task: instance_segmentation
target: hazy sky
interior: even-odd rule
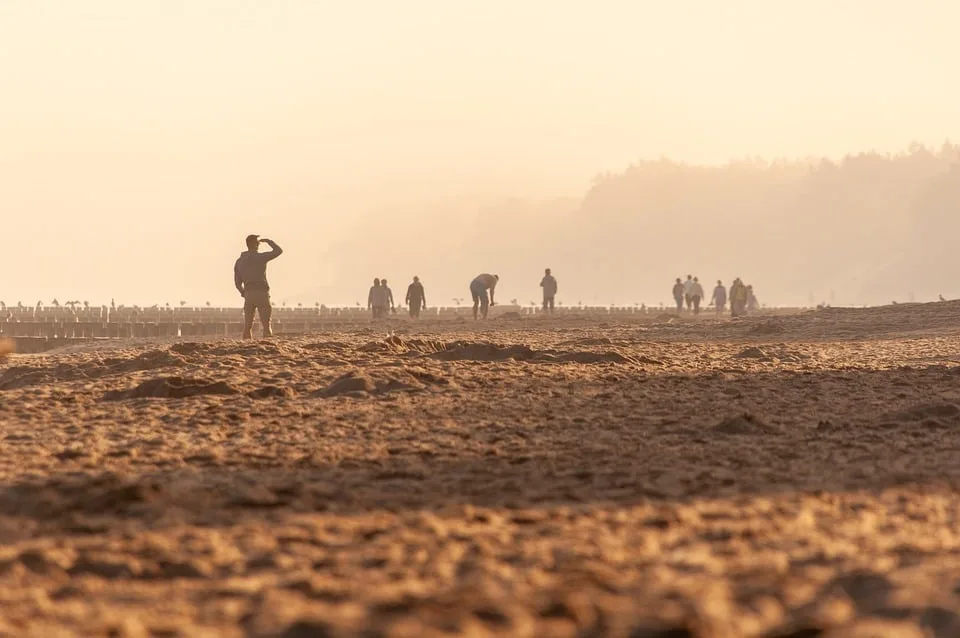
[[[344,232],[351,214],[385,204],[467,193],[531,196],[582,195],[594,174],[663,154],[692,162],[714,163],[745,155],[801,157],[874,149],[896,151],[914,140],[935,144],[960,137],[960,90],[955,29],[960,6],[944,0],[724,0],[591,0],[367,0],[221,0],[0,0],[0,213],[7,241],[0,259],[0,300],[73,297],[143,303],[175,301],[177,295],[235,303],[229,272],[247,231],[275,234],[289,253],[273,266],[273,278],[286,277],[290,288],[308,288],[310,277],[335,278],[336,265],[323,262],[323,245]]]

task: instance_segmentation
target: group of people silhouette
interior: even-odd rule
[[[392,291],[389,287],[387,279],[376,278],[368,294],[368,308],[372,313],[373,319],[379,319],[390,313],[395,313],[396,309]],[[414,275],[413,282],[408,286],[405,303],[408,307],[411,318],[419,318],[421,311],[427,308],[424,288],[418,277]]]
[[[487,318],[490,306],[495,305],[495,291],[500,275],[483,273],[473,279],[469,287],[473,303],[473,319]],[[392,292],[385,278],[376,278],[368,294],[367,308],[371,311],[372,319],[379,319],[391,313],[397,313]],[[405,301],[411,318],[417,319],[426,307],[426,301],[424,288],[418,276],[414,276],[412,282],[408,287]],[[555,299],[558,288],[557,282],[548,267],[540,284],[543,291],[543,308],[545,312],[555,312]]]
[[[271,240],[251,234],[246,237],[247,250],[241,253],[234,266],[235,286],[244,299],[244,338],[252,338],[252,329],[255,316],[259,315],[262,324],[264,336],[272,336],[270,288],[266,275],[266,265],[283,253],[281,247]],[[473,314],[475,321],[481,315],[485,319],[491,306],[495,304],[494,293],[500,276],[483,273],[475,277],[469,286],[473,301]],[[368,307],[374,319],[379,319],[396,310],[393,294],[386,279],[376,278],[368,294]],[[412,318],[419,318],[421,311],[426,308],[425,290],[416,275],[408,288],[405,300]],[[556,282],[548,268],[541,284],[544,288],[544,307],[552,311],[557,287]],[[259,249],[261,244],[266,244],[272,249],[262,254]]]
[[[234,266],[235,286],[244,299],[244,338],[251,338],[254,319],[259,313],[264,336],[272,336],[270,290],[266,275],[266,265],[284,251],[272,240],[249,234],[246,239],[247,250],[241,253]],[[473,319],[487,318],[490,306],[495,305],[495,291],[500,275],[483,273],[472,279],[469,287],[473,303]],[[685,283],[678,277],[672,291],[679,315],[686,305],[687,311],[698,315],[705,295],[698,278],[689,274]],[[367,306],[375,320],[397,312],[393,294],[385,278],[376,278],[368,294]],[[732,316],[739,316],[759,307],[751,285],[745,285],[738,277],[732,284],[729,295]],[[425,290],[417,275],[408,286],[404,302],[411,318],[418,319],[426,306]],[[556,278],[552,274],[551,269],[547,268],[541,281],[544,312],[553,313],[558,286]],[[710,302],[718,315],[724,312],[728,299],[727,289],[718,281]],[[266,244],[271,250],[260,252],[260,244]]]
[[[678,315],[682,313],[685,305],[688,313],[699,314],[701,305],[704,298],[704,290],[697,277],[688,274],[686,282],[677,277],[672,292]],[[734,280],[729,292],[729,297],[731,316],[735,317],[745,315],[748,311],[759,309],[759,303],[754,293],[752,285],[745,285],[739,277]],[[720,315],[725,311],[728,300],[728,291],[719,279],[713,292],[709,305],[714,307],[716,314]]]

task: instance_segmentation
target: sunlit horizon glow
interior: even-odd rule
[[[329,2],[203,0],[143,3],[121,0],[7,0],[0,4],[0,206],[6,238],[0,298],[9,303],[77,299],[100,303],[238,304],[230,272],[248,231],[274,237],[287,253],[269,269],[277,300],[321,291],[330,306],[363,298],[368,280],[387,273],[399,289],[414,272],[429,282],[454,269],[465,283],[480,270],[496,270],[498,257],[461,233],[475,233],[477,212],[509,199],[581,201],[597,174],[624,171],[632,162],[664,156],[691,164],[715,165],[742,158],[835,159],[862,152],[898,153],[916,141],[937,149],[946,140],[960,141],[960,89],[955,80],[955,31],[960,7],[936,0],[859,2],[847,0],[772,3],[759,0],[651,2],[628,0],[454,3],[437,0]],[[336,246],[367,236],[371,222],[389,229],[382,241],[410,242],[406,257],[382,264],[376,245],[370,245],[370,272],[357,272],[336,258]],[[577,255],[559,255],[549,264],[560,274],[604,257],[600,248]],[[518,282],[509,297],[535,297],[538,272],[505,272],[504,280]],[[620,301],[657,303],[664,295],[658,290],[628,291]],[[767,298],[806,299],[807,290],[783,289]],[[687,268],[680,260],[661,276],[667,282]],[[439,301],[460,293],[445,286],[434,297]],[[694,247],[717,239],[693,236]],[[569,296],[589,298],[589,290],[574,290]]]

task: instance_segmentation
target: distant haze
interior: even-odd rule
[[[767,303],[874,303],[959,297],[960,155],[948,140],[960,141],[960,87],[956,79],[958,5],[940,0],[809,0],[800,4],[754,0],[451,2],[447,0],[316,2],[311,0],[131,2],[127,0],[2,0],[0,9],[0,221],[6,242],[0,257],[0,298],[8,303],[74,299],[132,304],[238,304],[231,268],[248,232],[273,238],[287,251],[269,270],[276,301],[340,304],[363,301],[372,277],[387,277],[399,298],[414,273],[424,279],[430,304],[452,304],[479,271],[501,274],[501,300],[536,301],[543,267],[554,268],[565,304],[666,302],[673,278],[695,273],[707,284],[741,275]]]

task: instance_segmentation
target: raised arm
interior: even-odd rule
[[[269,245],[272,250],[264,255],[267,261],[274,259],[280,256],[283,252],[282,248],[273,241],[269,239],[262,238],[259,242],[265,243]]]

